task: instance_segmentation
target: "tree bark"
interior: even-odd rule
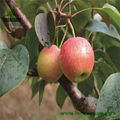
[[[59,82],[61,86],[65,89],[72,101],[76,109],[80,111],[80,112],[87,113],[95,113],[97,101],[97,99],[91,96],[86,97],[78,90],[77,86],[70,81],[63,75],[60,79]]]
[[[32,26],[28,19],[26,17],[22,12],[14,0],[5,0],[7,4],[13,13],[21,24],[24,28],[26,30],[30,29]]]

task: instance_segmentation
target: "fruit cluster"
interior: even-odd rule
[[[76,37],[74,38],[70,38],[64,42],[60,50],[56,45],[53,45],[49,48],[43,48],[43,49],[40,53],[38,60],[37,68],[38,70],[39,75],[45,79],[46,80],[50,82],[57,82],[58,80],[62,75],[63,74],[70,80],[73,82],[77,82],[77,83],[82,81],[88,78],[90,74],[92,71],[94,64],[94,52],[91,45],[90,44],[85,38],[80,37]]]

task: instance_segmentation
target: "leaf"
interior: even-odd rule
[[[44,4],[48,2],[50,0],[39,0],[40,3]]]
[[[29,63],[29,55],[27,50],[23,45],[19,45],[17,46],[12,50],[8,49],[4,49],[0,50],[0,96],[2,96],[13,89],[17,87],[24,79],[25,78],[28,71]]]
[[[59,85],[56,93],[56,101],[59,107],[62,108],[63,105],[66,99],[67,95],[66,91],[64,89],[61,85]]]
[[[72,17],[71,21],[72,19],[72,23],[77,34],[75,35],[81,35],[84,31],[84,27],[90,22],[91,16],[91,10],[82,12],[79,14],[73,17]],[[85,1],[86,0],[74,0],[71,5],[75,6],[73,7],[76,8],[76,11],[73,12],[76,13],[76,12],[90,7],[89,6],[86,1],[85,3]]]
[[[92,74],[88,79],[83,82],[78,83],[78,88],[83,94],[87,96],[92,93],[92,92],[94,85],[94,78]]]
[[[7,6],[5,1],[3,0],[1,0],[0,9],[0,17],[6,16],[5,15],[7,11]]]
[[[43,96],[45,85],[48,83],[44,80],[38,81],[39,77],[34,77],[32,81],[32,86],[31,84],[32,92],[32,96],[31,98],[32,100],[39,91],[39,106],[41,104]]]
[[[97,86],[97,87],[99,90],[100,91],[104,83],[103,81],[105,81],[104,77],[103,77],[98,68],[97,67],[98,71],[97,69],[95,74],[94,72],[94,76]]]
[[[41,104],[43,96],[45,85],[48,83],[44,80],[41,80],[39,83],[39,106]]]
[[[105,120],[112,120],[120,117],[120,86],[119,88],[120,84],[120,73],[115,73],[111,75],[107,78],[107,79],[101,91],[98,101],[96,110],[96,114],[95,117],[100,120],[104,119]]]
[[[0,40],[0,50],[4,49],[8,49],[7,45],[6,44],[3,40]]]
[[[97,50],[99,51],[95,51],[95,59],[97,60],[102,58],[105,62],[105,63],[109,64],[112,68],[114,72],[118,71],[118,70],[115,65],[114,63],[107,52],[105,51],[99,50],[101,51]],[[110,49],[110,48],[109,47],[109,49]],[[108,49],[107,48],[107,50],[108,50]]]
[[[35,66],[36,61],[37,62],[39,51],[39,42],[37,36],[35,32],[35,30],[36,29],[32,28],[30,30],[29,29],[25,38],[25,45],[27,48],[29,52],[30,60],[30,68],[34,66]]]
[[[95,78],[95,79],[97,83],[98,88],[100,91],[105,81],[110,74],[114,73],[113,68],[102,59],[103,60],[98,59],[100,60],[96,61],[94,68],[94,73],[93,71]]]
[[[117,1],[112,0],[115,2],[113,6],[115,6],[120,12],[120,0],[115,0]]]
[[[51,45],[50,36],[48,35],[49,31],[48,32],[47,18],[47,14],[45,13],[40,13],[36,16],[35,21],[35,30],[40,42],[43,46],[49,47]]]
[[[120,27],[120,15],[117,11],[116,13],[116,7],[115,9],[113,5],[111,8],[109,4],[107,4],[103,7],[105,8],[100,9],[109,15],[116,24]],[[108,7],[108,5],[109,5],[109,6]],[[114,9],[113,10],[113,8],[114,8]]]
[[[119,12],[115,7],[110,4],[106,3],[103,7],[104,8],[109,8],[113,10],[114,11],[119,14]]]
[[[31,99],[33,99],[39,90],[39,84],[38,80],[37,82],[38,78],[33,78],[32,83],[32,87],[31,85],[32,89],[32,95]]]
[[[116,67],[119,72],[120,70],[120,53],[119,55],[120,51],[120,48],[118,47],[111,47],[107,49],[107,52],[112,61]]]
[[[110,24],[109,28],[106,24],[106,23],[100,21],[94,20],[85,28],[88,30],[92,32],[100,32],[108,35],[119,40],[120,40],[120,36],[118,32],[115,27],[111,24]]]
[[[54,18],[51,12],[49,12],[47,16],[47,20],[49,33],[50,39],[52,41],[54,41],[55,33],[55,23]]]
[[[96,7],[101,7],[108,1],[106,0],[90,0],[91,6]]]
[[[102,59],[101,61],[100,58],[98,62],[97,60],[97,63],[99,66],[100,71],[102,72],[105,79],[111,74],[114,72],[112,67],[108,64]]]

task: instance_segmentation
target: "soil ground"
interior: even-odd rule
[[[55,98],[56,88],[58,88],[54,85],[48,85],[46,86],[44,95],[43,100],[41,105],[39,107],[38,100],[38,96],[37,94],[33,100],[31,100],[31,90],[29,86],[30,85],[22,84],[22,85],[15,89],[11,92],[4,96],[0,99],[0,120],[72,120],[77,116],[71,115],[61,115],[61,112],[73,112],[75,111],[69,98],[67,98],[64,105],[62,109],[59,108],[56,102]]]

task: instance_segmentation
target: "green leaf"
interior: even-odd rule
[[[13,89],[17,87],[25,78],[28,71],[29,63],[29,55],[27,50],[23,45],[19,45],[17,46],[16,47],[12,49],[14,50],[4,49],[0,50],[0,96],[2,96]]]
[[[39,83],[39,106],[41,104],[44,92],[45,85],[48,83],[44,80],[41,80]]]
[[[39,84],[38,80],[37,82],[38,78],[33,78],[32,83],[32,87],[31,85],[32,89],[32,95],[31,99],[33,99],[39,90]]]
[[[97,63],[99,66],[100,71],[102,72],[105,79],[111,74],[114,72],[112,67],[108,64],[102,59],[103,60],[99,60]]]
[[[94,68],[94,72],[93,72],[95,77],[95,81],[96,79],[98,89],[101,90],[102,87],[105,81],[110,74],[114,73],[113,68],[102,59],[102,60],[97,61],[95,64]]]
[[[92,74],[88,79],[84,81],[79,83],[78,85],[78,89],[85,95],[87,96],[92,93],[93,88],[94,84],[94,78]]]
[[[92,32],[100,32],[110,36],[119,40],[120,40],[120,36],[116,28],[111,24],[110,23],[109,28],[106,24],[106,23],[100,21],[94,20],[85,28],[88,30]]]
[[[96,110],[96,114],[95,117],[100,120],[112,120],[120,117],[120,73],[115,73],[111,75],[107,78],[107,79],[101,91],[98,101]]]
[[[112,5],[115,6],[120,12],[120,0],[114,0],[116,1],[113,0],[114,4]]]
[[[101,7],[108,1],[106,0],[90,0],[91,6],[96,7]]]
[[[44,4],[48,2],[50,0],[39,0],[40,3]]]
[[[27,34],[25,38],[25,45],[27,48],[29,52],[30,60],[30,68],[34,66],[37,61],[38,56],[39,52],[39,42],[36,34],[34,28],[30,28],[32,29],[28,30]]]
[[[50,40],[53,41],[54,41],[55,33],[55,24],[54,19],[52,13],[48,13],[47,16],[47,20],[49,33],[48,33],[50,37]]]
[[[66,91],[64,89],[61,85],[59,85],[56,93],[56,101],[59,107],[62,108],[63,105],[66,99],[67,95]]]
[[[98,60],[102,58],[103,60],[104,58],[105,63],[109,64],[112,68],[114,72],[118,71],[118,70],[115,65],[114,63],[107,52],[106,51],[98,50],[99,51],[95,51],[95,59]],[[109,49],[110,49],[110,48],[109,47]]]
[[[108,7],[111,6],[108,4],[103,7],[105,8],[102,8],[103,11],[109,15],[116,24],[120,27],[120,13],[116,12],[116,10],[115,9],[117,8],[115,8],[113,9],[114,6],[110,7],[112,8]],[[110,6],[108,6],[108,5],[109,5]]]
[[[96,62],[99,58],[102,58],[106,61],[108,62],[108,59],[106,54],[103,50],[99,50],[97,51],[96,49],[95,54],[95,58]]]
[[[91,10],[86,11],[82,12],[81,13],[75,16],[71,19],[75,30],[76,31],[76,35],[81,35],[84,31],[84,27],[90,22],[91,16]],[[83,0],[74,0],[72,4],[72,5],[76,7],[76,11],[75,12],[85,9],[90,7],[89,4],[88,4]]]
[[[0,17],[6,16],[5,15],[7,11],[7,6],[5,1],[3,0],[1,0],[0,9]]]
[[[117,71],[120,71],[120,53],[119,55],[120,51],[120,48],[118,47],[111,47],[107,49],[107,52],[110,58],[114,64],[117,69]]]
[[[6,44],[3,40],[0,40],[0,50],[4,49],[8,49],[7,45]]]
[[[104,81],[103,83],[104,78],[100,72],[99,73],[99,69],[97,73],[97,69],[95,74],[94,72],[94,77],[97,84],[97,87],[99,90],[100,91],[104,83]]]

